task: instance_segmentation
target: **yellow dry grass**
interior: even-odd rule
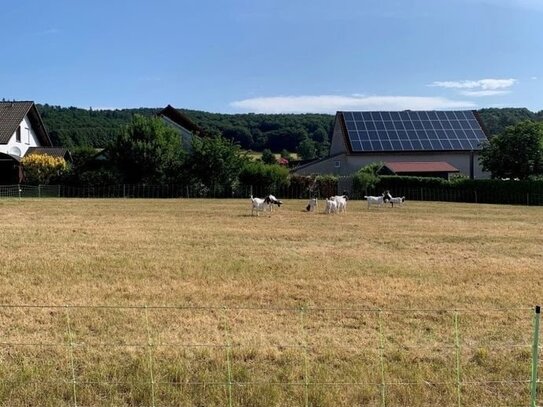
[[[303,213],[304,201],[291,201],[270,215],[251,217],[247,200],[0,200],[0,302],[6,304],[218,307],[214,309],[1,308],[0,401],[5,405],[76,405],[105,405],[203,405],[283,406],[296,405],[330,406],[381,405],[384,390],[387,405],[457,405],[457,355],[460,359],[462,405],[527,405],[530,362],[531,307],[543,300],[543,238],[543,208],[529,207],[409,202],[402,208],[367,209],[360,201],[351,201],[346,214]],[[458,309],[461,349],[455,349],[454,309]],[[382,313],[359,311],[385,309]]]

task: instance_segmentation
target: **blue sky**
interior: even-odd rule
[[[2,36],[0,47],[0,97],[66,106],[108,108],[173,106],[216,112],[334,112],[338,110],[365,110],[442,109],[496,107],[526,107],[535,111],[543,109],[543,0],[154,0],[0,0]]]

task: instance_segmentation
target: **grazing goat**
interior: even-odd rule
[[[267,204],[266,203],[266,199],[264,198],[255,198],[251,195],[250,200],[251,198],[251,214],[252,216],[256,213],[257,216],[259,216],[259,212],[263,212],[266,208]]]
[[[340,212],[346,212],[347,203],[348,197],[347,195],[344,195],[340,196],[334,196],[328,199],[333,200],[337,203],[337,211]]]
[[[307,206],[306,207],[306,211],[311,212],[316,211],[318,208],[318,203],[317,198],[311,198],[309,201]]]
[[[335,200],[331,199],[326,199],[326,202],[325,213],[329,214],[336,213],[337,213],[338,209],[338,204]]]
[[[389,191],[386,191],[385,194],[385,202],[387,203],[391,203],[392,208],[393,207],[395,203],[401,206],[404,201],[405,203],[405,196],[399,197],[392,197],[392,196]]]
[[[273,195],[270,194],[264,198],[266,204],[271,212],[273,211],[273,205],[277,205],[279,208],[283,203],[283,202],[279,200]]]
[[[383,205],[385,197],[385,196],[384,192],[381,196],[364,196],[364,197],[367,201],[368,205],[368,209],[369,209],[371,205],[376,205],[380,207]]]

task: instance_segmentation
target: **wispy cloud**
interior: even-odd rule
[[[508,94],[512,92],[508,90],[477,90],[475,91],[461,91],[460,94],[471,97],[477,97],[494,96]]]
[[[472,108],[477,106],[473,101],[453,100],[441,97],[405,96],[363,96],[315,95],[313,96],[283,96],[250,98],[230,103],[231,107],[244,111],[263,113],[334,113],[339,110],[404,110],[408,109],[417,110]]]
[[[453,89],[472,89],[491,90],[504,89],[512,87],[517,81],[516,79],[511,78],[507,79],[487,79],[473,80],[451,81],[436,81],[427,86],[438,87]]]

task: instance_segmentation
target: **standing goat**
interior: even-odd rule
[[[399,205],[400,206],[402,206],[402,203],[405,202],[405,196],[399,197],[392,197],[392,196],[389,191],[386,191],[385,196],[385,202],[387,203],[391,203],[391,205],[393,208],[395,203]]]
[[[277,207],[280,207],[283,203],[282,201],[277,199],[275,196],[270,194],[264,198],[266,204],[271,212],[273,211],[273,205],[277,205]]]
[[[325,213],[330,214],[339,212],[338,211],[338,203],[333,199],[326,199],[326,202]]]
[[[251,195],[250,200],[251,198],[251,213],[252,217],[256,212],[256,216],[259,216],[259,212],[263,212],[266,208],[267,204],[266,203],[266,199],[264,198],[255,198]]]
[[[306,207],[306,211],[311,212],[313,212],[317,210],[318,208],[318,202],[316,197],[314,198],[309,199],[308,205]]]
[[[367,200],[368,206],[368,210],[372,204],[380,207],[383,206],[384,201],[385,197],[385,193],[384,193],[380,196],[365,196],[363,197]]]
[[[348,197],[347,195],[344,195],[340,196],[334,196],[328,199],[333,200],[337,203],[337,212],[346,212],[347,203]]]

